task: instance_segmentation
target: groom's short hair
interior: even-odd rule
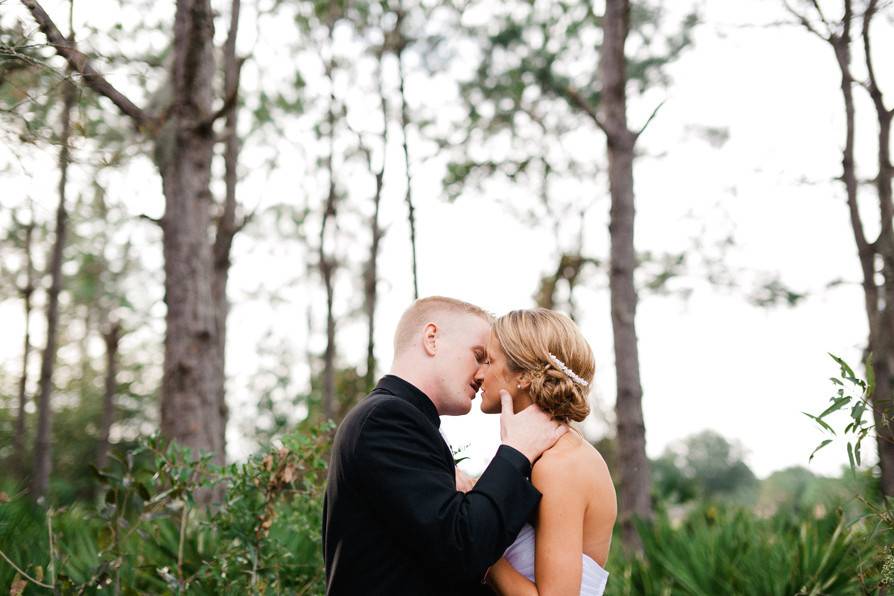
[[[495,317],[480,307],[457,299],[441,296],[431,296],[416,300],[403,314],[397,325],[394,338],[394,354],[397,355],[410,345],[422,326],[431,321],[435,315],[440,313],[467,314],[481,317],[492,324]]]

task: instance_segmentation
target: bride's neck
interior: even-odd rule
[[[524,409],[533,404],[534,403],[526,391],[521,391],[513,396],[513,409],[516,413]]]

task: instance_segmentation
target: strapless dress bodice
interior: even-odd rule
[[[526,524],[521,531],[513,544],[505,551],[504,556],[511,565],[520,573],[533,582],[534,578],[535,552],[535,534],[534,529],[530,524]],[[581,596],[602,596],[605,589],[609,574],[594,560],[586,554],[582,554],[582,569]]]

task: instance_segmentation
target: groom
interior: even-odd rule
[[[345,417],[334,438],[323,515],[323,544],[328,596],[359,595],[438,595],[469,594],[483,588],[479,585],[488,567],[499,559],[539,504],[540,494],[530,483],[531,464],[565,431],[534,405],[515,415],[508,394],[504,394],[501,428],[502,446],[470,492],[459,492],[452,453],[439,432],[440,416],[468,414],[483,377],[487,359],[485,350],[492,319],[483,309],[451,298],[431,297],[418,300],[403,314],[395,334],[392,372],[381,379],[376,388]]]

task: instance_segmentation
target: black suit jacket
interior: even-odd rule
[[[444,595],[481,593],[480,581],[489,566],[499,559],[539,504],[540,494],[529,482],[530,463],[520,452],[502,445],[473,490],[465,494],[456,490],[454,461],[450,450],[439,431],[440,419],[432,402],[421,390],[398,377],[389,374],[380,381],[375,390],[347,415],[334,437],[323,516],[323,543],[328,595]]]

